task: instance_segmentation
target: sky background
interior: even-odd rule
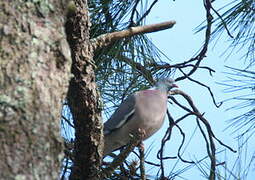
[[[168,58],[162,56],[162,60],[171,64],[179,63],[189,59],[195,55],[203,44],[204,38],[204,31],[196,33],[195,28],[205,20],[205,11],[202,0],[198,1],[186,1],[182,0],[170,1],[157,1],[157,3],[148,16],[145,24],[152,24],[172,20],[177,22],[175,26],[171,29],[149,34],[147,35],[152,41]],[[201,65],[208,66],[216,71],[211,77],[207,70],[199,70],[191,77],[209,86],[214,93],[216,101],[220,102],[241,94],[239,92],[228,93],[224,92],[225,86],[218,84],[227,80],[227,74],[223,72],[230,72],[225,66],[243,68],[247,66],[241,56],[245,54],[245,50],[240,50],[237,52],[232,52],[230,57],[227,58],[229,52],[223,54],[230,44],[227,35],[223,34],[220,40],[211,42],[206,56]],[[185,92],[191,96],[195,104],[201,113],[205,113],[205,117],[209,122],[215,135],[226,144],[238,151],[238,142],[235,138],[238,134],[233,134],[233,128],[225,129],[229,124],[227,121],[247,111],[247,109],[230,110],[225,111],[239,102],[231,100],[223,103],[220,108],[216,108],[207,89],[187,80],[185,80],[177,83],[181,90]],[[205,143],[203,138],[196,126],[195,118],[191,117],[185,119],[179,124],[185,133],[186,137],[186,142],[183,147],[184,153],[182,157],[187,160],[199,160],[207,155]],[[235,161],[240,153],[234,153],[225,148],[217,143],[216,144],[217,151],[224,151],[216,156],[219,162],[227,161],[227,168],[235,174],[241,173],[246,170],[248,160],[253,156],[255,144],[254,137],[247,145],[248,151],[241,154],[242,159],[242,163],[234,166]],[[159,163],[156,155],[160,147],[161,140],[165,133],[168,126],[168,120],[166,120],[162,128],[154,135],[145,142],[145,150],[150,152],[146,160]],[[205,179],[200,169],[203,168],[208,174],[209,160],[202,162],[199,166],[195,166],[180,174],[174,179],[194,179],[199,180]],[[167,143],[164,151],[166,156],[176,156],[178,148],[181,142],[181,135],[175,127],[173,130],[171,141]],[[184,169],[190,164],[185,164],[175,159],[165,161],[165,174],[176,173]],[[177,105],[169,104],[169,109],[175,120],[185,114]],[[228,0],[216,1],[212,4],[216,10],[232,1]],[[248,176],[245,180],[252,180],[255,175],[255,165],[253,164]],[[159,169],[146,166],[147,174],[156,175]],[[236,179],[227,172],[221,168],[221,175],[226,175],[226,179]],[[68,131],[62,131],[63,137],[73,137],[72,130]],[[71,115],[68,111],[63,111],[63,115],[67,117]],[[133,160],[138,159],[134,156],[130,156],[129,160]],[[179,98],[180,102],[184,103],[186,102]],[[172,78],[178,78],[177,74]],[[245,153],[247,158],[243,158]],[[247,93],[247,90],[241,93]],[[168,59],[172,60],[170,63]]]
[[[172,60],[172,64],[184,61],[189,59],[195,55],[203,44],[204,38],[204,31],[196,33],[195,28],[205,20],[205,10],[203,6],[203,1],[187,1],[178,0],[174,1],[159,1],[152,10],[147,19],[146,24],[152,24],[170,20],[174,20],[178,23],[171,29],[154,33],[148,34],[148,36],[157,47]],[[191,77],[211,87],[215,97],[216,101],[219,102],[241,94],[239,92],[228,93],[224,92],[225,86],[218,84],[227,80],[227,74],[223,72],[231,72],[225,66],[243,68],[247,66],[241,58],[245,53],[243,49],[233,53],[228,57],[230,50],[223,54],[230,44],[227,35],[223,34],[220,40],[212,42],[209,46],[207,56],[201,65],[209,66],[217,72],[210,76],[207,70],[199,70]],[[201,113],[205,112],[205,118],[209,121],[216,136],[226,144],[238,151],[238,143],[235,138],[238,134],[233,134],[234,130],[230,128],[225,130],[228,125],[227,121],[247,111],[247,109],[230,110],[225,111],[239,102],[231,100],[224,103],[220,108],[216,108],[213,103],[210,95],[207,89],[187,80],[177,83],[181,90],[190,95]],[[198,129],[197,130],[184,153],[183,157],[188,160],[198,160],[206,155],[205,144]],[[227,161],[227,167],[236,174],[238,168],[241,172],[245,170],[245,163],[243,158],[243,166],[237,165],[231,170],[239,153],[233,153],[217,143],[216,144],[217,151],[226,150],[217,156],[218,160]],[[168,121],[165,121],[163,128],[152,137],[145,142],[146,148],[153,147],[150,154],[149,160],[157,163],[156,154],[160,146],[160,142],[166,130]],[[181,141],[180,133],[175,128],[171,141],[165,149],[165,154],[175,156]],[[186,133],[186,144],[196,128],[195,117],[185,119],[180,125]],[[194,167],[179,176],[182,176],[175,179],[203,179],[202,174],[198,167]],[[178,162],[176,166],[176,160],[170,160],[165,163],[167,172],[175,172],[189,165]],[[175,120],[185,114],[175,105],[169,105],[169,109]],[[248,143],[247,162],[252,156],[255,142],[254,138]],[[226,0],[224,1],[216,1],[213,5],[216,10],[232,1]],[[255,176],[254,163],[246,180],[250,180]],[[235,179],[228,172],[227,179]],[[151,169],[149,174],[154,174],[157,169]],[[207,166],[204,162],[202,166],[208,172]],[[162,60],[169,62],[167,59],[162,56]],[[223,176],[226,172],[222,171]],[[241,93],[248,93],[244,91]]]

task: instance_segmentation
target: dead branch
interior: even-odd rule
[[[105,47],[109,45],[118,40],[136,35],[147,33],[150,33],[167,29],[172,28],[176,22],[174,21],[166,21],[168,22],[164,22],[156,24],[142,26],[132,27],[126,30],[115,32],[104,34],[90,40],[92,46],[94,50]]]
[[[214,96],[213,92],[212,92],[210,87],[194,79],[187,75],[186,75],[182,69],[179,69],[182,73],[187,78],[191,81],[196,83],[202,86],[203,87],[207,88],[207,89],[209,92],[215,106],[218,108],[223,104],[223,102],[217,103]]]
[[[145,160],[144,153],[144,149],[141,147],[139,147],[140,159],[140,170],[141,178],[142,180],[146,180],[145,168],[144,164]]]
[[[203,116],[204,115],[200,113],[196,106],[195,106],[191,97],[182,91],[180,90],[174,90],[170,92],[172,96],[173,95],[180,95],[184,97],[192,108],[192,110],[191,110],[185,106],[181,105],[173,96],[168,97],[175,103],[180,107],[190,113],[191,113],[197,117],[197,123],[202,134],[205,140],[208,154],[209,157],[211,162],[210,174],[209,178],[210,180],[214,180],[215,178],[216,164],[216,160],[215,153],[216,155],[216,150],[214,142],[214,139],[219,142],[219,143],[233,152],[235,152],[233,149],[219,141],[214,134],[209,123]],[[205,127],[207,132],[208,138],[207,137],[199,122],[199,120],[203,123]]]
[[[193,64],[188,64],[191,62],[187,63],[187,61],[185,62],[175,64],[171,64],[173,65],[167,63],[163,64],[152,63],[148,65],[150,66],[152,71],[160,70],[164,69],[162,70],[169,70],[173,68],[179,69],[182,68],[194,67],[193,68],[196,66]],[[200,66],[197,68],[204,69],[208,70],[209,73],[212,77],[212,73],[213,73],[216,71],[211,68],[206,66]]]
[[[180,153],[183,145],[185,141],[185,134],[178,124],[176,124],[176,126],[180,132],[182,136],[182,141],[178,149],[178,153],[177,153],[180,160],[185,163],[190,163],[191,164],[196,162],[192,161],[189,161],[182,158]]]
[[[164,152],[164,147],[167,141],[169,141],[171,137],[172,131],[172,129],[174,126],[175,125],[174,120],[171,115],[169,111],[167,109],[167,114],[169,121],[169,126],[164,136],[161,141],[161,147],[158,152],[157,155],[157,157],[160,161],[161,178],[165,178],[164,169],[164,167],[163,160],[168,159],[173,159],[177,157],[165,157],[163,156]]]
[[[187,62],[193,61],[195,60],[196,62],[194,67],[187,73],[187,76],[184,76],[179,77],[175,80],[178,81],[188,78],[186,77],[189,76],[191,76],[198,68],[201,62],[206,56],[207,51],[210,39],[211,39],[211,29],[213,21],[213,17],[210,12],[212,7],[210,0],[204,0],[204,5],[206,12],[206,17],[207,23],[205,35],[205,39],[204,44],[201,50],[196,57],[192,58],[188,61]]]
[[[178,94],[183,96],[188,102],[191,107],[192,107],[193,111],[192,111],[186,107],[178,103],[174,98],[170,96],[169,98],[173,100],[174,100],[174,101],[177,105],[181,107],[185,110],[197,116],[198,116],[199,119],[203,122],[210,132],[210,133],[212,136],[217,142],[231,151],[235,153],[236,151],[219,140],[214,134],[209,123],[198,110],[196,106],[195,106],[191,97],[182,91],[180,90],[174,90],[169,93],[172,95],[176,95]]]

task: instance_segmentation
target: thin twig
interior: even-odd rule
[[[144,153],[144,149],[141,147],[139,147],[140,159],[140,168],[141,178],[142,180],[146,180],[145,168],[144,164],[145,160]]]
[[[159,150],[157,154],[157,157],[160,161],[161,178],[165,178],[164,169],[164,168],[163,160],[170,159],[174,159],[178,157],[165,157],[163,156],[164,148],[165,145],[167,141],[169,141],[171,137],[172,130],[175,124],[174,120],[169,111],[170,110],[167,110],[167,114],[169,122],[169,126],[164,136],[161,141],[161,148]]]
[[[146,161],[144,162],[150,165],[157,166],[155,167],[160,167],[160,164],[158,164],[148,161]]]
[[[136,7],[137,7],[140,0],[136,0],[134,7],[131,14],[129,27],[135,26],[133,25],[135,24],[133,19],[134,17],[134,15],[136,11]]]
[[[192,113],[189,113],[185,114],[185,115],[181,117],[176,120],[175,119],[175,124],[177,124],[182,120],[191,115],[194,115]]]
[[[64,116],[62,115],[63,120],[64,119],[67,124],[73,128],[74,128],[74,125],[69,121],[71,120],[69,120]]]
[[[179,130],[182,136],[182,140],[181,144],[178,149],[178,154],[177,152],[178,156],[182,162],[186,163],[190,163],[191,164],[196,162],[192,161],[189,161],[182,158],[180,152],[183,145],[185,141],[185,134],[181,128],[180,129],[179,125],[176,124],[176,126]]]
[[[217,11],[218,10],[215,10],[212,6],[211,8],[216,15],[218,16],[222,23],[225,29],[226,30],[228,35],[232,38],[234,38],[234,37],[230,32],[228,28],[226,23],[223,18]]]
[[[66,162],[62,173],[61,180],[64,180],[65,178],[68,167],[68,158],[64,158],[64,159]]]
[[[150,12],[153,7],[158,1],[159,0],[154,0],[149,8],[137,22],[138,25]]]
[[[213,138],[223,146],[230,150],[231,151],[235,153],[237,151],[233,149],[219,140],[214,134],[209,123],[208,122],[200,113],[194,104],[193,101],[190,96],[183,92],[184,91],[179,90],[175,89],[177,90],[173,90],[169,93],[172,95],[178,94],[184,97],[188,102],[191,107],[192,107],[193,111],[192,111],[188,108],[180,104],[174,97],[170,96],[168,97],[171,99],[179,106],[188,112],[189,112],[199,117],[206,126],[210,131],[211,134]]]
[[[152,63],[147,65],[150,66],[152,71],[161,70],[161,69],[168,70],[174,68],[178,69],[183,68],[191,67],[195,67],[195,65],[194,64],[190,64],[186,62],[181,63],[173,64],[171,65],[167,63],[166,64],[162,64]],[[212,73],[213,73],[216,71],[211,68],[206,66],[200,66],[197,68],[204,69],[208,70],[209,73],[212,77]]]
[[[222,102],[221,102],[217,104],[216,100],[215,99],[214,94],[212,92],[210,87],[194,79],[187,75],[186,74],[182,69],[179,69],[182,73],[185,77],[186,75],[186,78],[193,82],[194,82],[206,88],[207,88],[207,89],[209,92],[215,106],[218,108],[224,103]]]
[[[174,90],[170,92],[173,96],[173,94],[178,94],[183,96],[188,102],[192,109],[193,110],[191,110],[185,106],[181,105],[174,97],[170,96],[169,98],[171,99],[179,106],[190,113],[194,113],[192,114],[196,115],[197,119],[201,120],[201,121],[205,126],[208,134],[209,142],[207,139],[201,127],[199,127],[203,135],[206,142],[207,150],[209,156],[211,161],[211,165],[209,178],[210,180],[214,180],[215,179],[216,163],[216,159],[215,155],[216,150],[213,138],[218,141],[218,139],[216,139],[214,134],[209,123],[198,110],[194,104],[193,101],[189,95],[180,90]],[[232,149],[225,145],[225,147],[229,148],[232,152]]]
[[[196,57],[190,59],[189,61],[197,60],[197,63],[196,61],[195,65],[187,74],[187,76],[184,76],[179,77],[175,80],[178,81],[188,78],[186,77],[188,76],[190,76],[198,69],[201,62],[206,56],[207,51],[209,43],[211,36],[211,31],[213,16],[211,14],[210,10],[212,6],[211,5],[210,0],[204,0],[204,6],[206,10],[206,14],[207,24],[205,35],[205,41],[203,47]]]
[[[215,164],[216,160],[214,156],[212,154],[214,153],[212,153],[210,148],[210,144],[204,131],[201,126],[199,121],[197,117],[196,120],[196,121],[202,135],[203,135],[206,145],[206,147],[207,153],[211,161],[211,168],[209,169],[215,169],[215,167],[213,167],[213,164]]]

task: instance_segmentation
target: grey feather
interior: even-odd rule
[[[140,130],[144,130],[145,134],[142,140],[144,140],[148,138],[158,131],[163,124],[167,109],[167,95],[169,90],[175,87],[179,87],[174,83],[174,80],[167,78],[165,78],[158,81],[155,85],[155,87],[148,90],[139,91],[129,97],[123,101],[107,122],[105,122],[104,127],[105,142],[104,143],[104,156],[121,147],[126,145],[130,140],[129,134],[135,133]]]
[[[105,124],[104,122],[104,133],[105,135],[108,134],[124,125],[130,118],[134,113],[135,99],[135,95],[129,95],[128,98],[123,101],[111,117]]]

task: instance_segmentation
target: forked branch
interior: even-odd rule
[[[172,95],[180,95],[185,98],[185,99],[189,104],[192,109],[191,111],[188,107],[187,107],[181,104],[172,96],[169,97],[173,102],[186,111],[190,114],[192,114],[196,116],[198,126],[205,140],[208,154],[209,157],[211,162],[210,173],[209,179],[212,180],[216,179],[215,178],[216,164],[216,159],[215,155],[216,153],[216,149],[214,141],[215,140],[223,146],[227,148],[233,152],[237,152],[222,142],[215,136],[209,123],[205,117],[199,111],[195,105],[192,99],[189,95],[184,92],[180,90],[174,90],[169,93]],[[201,122],[202,122],[206,129],[206,133],[203,129],[200,123]],[[207,131],[207,136],[206,134]]]

